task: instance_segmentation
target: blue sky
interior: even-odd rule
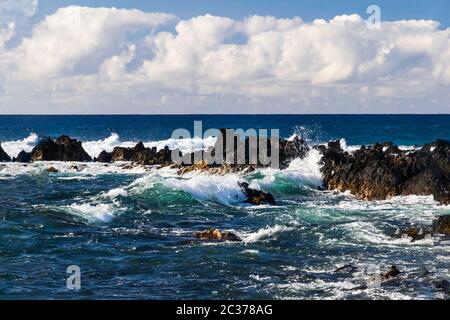
[[[40,0],[40,14],[50,14],[59,7],[71,5],[81,5],[95,7],[137,8],[147,11],[159,11],[168,12],[183,18],[189,18],[197,15],[209,13],[216,15],[232,17],[236,19],[255,14],[262,15],[272,15],[278,17],[288,17],[299,16],[308,21],[318,18],[329,19],[341,14],[356,13],[365,17],[367,7],[373,3],[381,7],[383,20],[420,19],[430,19],[439,21],[445,26],[450,26],[450,0],[431,0],[427,1],[419,0],[331,0],[281,0],[277,1],[269,0],[167,0],[159,1],[145,0]]]
[[[450,0],[425,1],[349,0],[282,1],[254,0],[168,0],[162,1],[118,0],[0,0],[0,113],[37,113],[41,114],[86,113],[222,113],[450,113]],[[371,4],[381,8],[381,21],[371,25],[367,9]]]

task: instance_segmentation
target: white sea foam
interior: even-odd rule
[[[322,157],[319,151],[314,149],[309,152],[305,158],[301,159],[300,158],[293,160],[287,168],[283,170],[271,169],[263,169],[259,171],[264,177],[260,179],[254,179],[249,187],[260,189],[269,188],[277,183],[277,179],[286,179],[300,185],[307,185],[313,188],[322,185],[322,177],[320,161]]]
[[[8,141],[2,142],[1,146],[6,153],[12,158],[17,156],[22,150],[28,152],[30,152],[36,144],[38,142],[39,138],[37,134],[33,133],[32,132],[29,136],[21,140],[13,141]]]
[[[294,230],[292,229],[294,228],[281,225],[277,225],[270,227],[269,225],[265,228],[260,229],[257,231],[252,233],[244,234],[242,236],[244,244],[245,243],[251,243],[263,240],[271,237],[279,233]]]
[[[232,174],[224,175],[226,176],[211,175],[200,173],[198,174],[188,175],[181,178],[170,178],[164,181],[164,185],[167,187],[185,191],[192,195],[194,197],[200,200],[207,200],[217,202],[226,205],[233,205],[241,203],[245,200],[244,194],[238,184],[239,181],[244,181],[239,176]]]
[[[151,148],[155,147],[160,150],[167,146],[172,150],[179,149],[184,153],[187,153],[206,149],[214,145],[217,139],[214,137],[207,137],[203,139],[199,137],[195,137],[190,139],[168,139],[164,140],[143,142],[145,147]],[[83,147],[91,157],[96,157],[103,151],[111,152],[114,148],[119,146],[124,147],[133,147],[140,141],[122,141],[117,133],[112,133],[110,136],[102,140],[83,142]]]
[[[110,222],[117,213],[126,209],[123,207],[119,208],[118,209],[119,205],[115,203],[97,203],[99,204],[91,203],[83,203],[79,204],[75,203],[67,207],[66,208],[78,215],[92,222],[100,221],[105,222]]]

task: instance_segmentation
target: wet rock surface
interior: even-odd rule
[[[194,233],[194,237],[202,240],[223,241],[232,241],[237,242],[242,241],[238,236],[231,232],[225,232],[218,229],[209,229],[207,230]]]
[[[12,160],[15,162],[26,163],[30,163],[32,161],[32,157],[31,153],[26,152],[22,150],[17,156],[17,157]]]
[[[446,140],[437,140],[434,142],[426,145],[422,148],[413,152],[404,152],[391,143],[377,144],[371,147],[363,147],[352,153],[345,152],[340,146],[339,141],[331,142],[326,146],[320,146],[319,149],[323,155],[322,161],[323,165],[322,169],[325,187],[330,190],[349,191],[360,199],[371,200],[382,200],[401,195],[431,195],[442,204],[450,204],[450,142]]]
[[[71,139],[69,136],[63,135],[54,140],[47,138],[40,141],[37,146],[34,147],[31,153],[31,157],[32,161],[75,161],[79,162],[92,161],[92,159],[83,148],[81,142],[75,139]]]
[[[0,146],[0,162],[7,162],[11,161],[11,159],[9,155],[5,152],[1,146],[1,143]]]
[[[249,184],[245,182],[241,183],[239,183],[239,185],[243,191],[246,196],[246,198],[245,202],[250,204],[257,205],[265,204],[276,205],[276,201],[271,193],[266,193],[260,190],[253,189],[249,188]]]

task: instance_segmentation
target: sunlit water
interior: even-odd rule
[[[432,282],[449,278],[450,240],[439,236],[414,242],[394,236],[399,230],[415,225],[429,227],[436,216],[450,213],[449,206],[440,206],[430,197],[411,196],[371,202],[358,201],[348,194],[318,191],[316,187],[321,182],[319,154],[313,150],[304,160],[296,160],[285,170],[260,170],[247,175],[212,176],[196,173],[179,177],[175,170],[146,168],[122,169],[120,164],[35,163],[27,165],[12,163],[0,163],[0,298],[59,298],[210,299],[432,299],[447,297]],[[177,141],[170,140],[170,130],[184,126],[190,130],[193,119],[210,121],[204,128],[225,126],[243,129],[253,127],[282,128],[282,136],[289,137],[294,131],[316,143],[345,137],[347,148],[377,141],[391,140],[405,147],[419,145],[439,137],[450,138],[450,118],[446,116],[369,117],[294,116],[224,117],[159,117],[125,118],[119,116],[106,118],[54,117],[0,117],[2,146],[12,157],[23,149],[29,151],[42,136],[66,133],[83,140],[87,151],[93,156],[103,149],[111,150],[115,145],[132,145],[141,139],[148,146],[194,147],[198,149],[215,143],[211,138]],[[244,196],[236,183],[245,180],[255,187],[274,194],[277,206],[250,206],[243,203]],[[192,233],[212,227],[236,232],[243,242],[203,242],[193,239]],[[379,288],[365,289],[369,275],[379,269],[386,270],[394,264],[403,272],[398,279]],[[66,268],[70,265],[81,266],[81,291],[68,290]],[[356,271],[336,273],[334,269],[349,264],[356,266]],[[47,173],[49,165],[57,168],[59,173]],[[416,123],[416,129],[406,128],[403,123]],[[399,127],[396,133],[385,128]]]

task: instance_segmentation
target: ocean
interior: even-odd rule
[[[449,278],[450,241],[441,236],[415,241],[395,236],[401,230],[413,226],[430,227],[436,216],[450,214],[450,207],[438,205],[431,197],[417,196],[397,197],[383,201],[360,201],[350,194],[316,189],[321,182],[320,153],[312,150],[305,159],[295,159],[286,170],[262,169],[246,175],[234,174],[219,176],[196,173],[179,176],[174,169],[122,169],[121,164],[77,163],[0,163],[0,299],[391,299],[444,299],[445,295],[433,283]],[[438,138],[450,139],[450,115],[152,115],[45,116],[0,116],[0,140],[2,148],[13,158],[22,150],[29,151],[44,137],[65,134],[83,141],[83,147],[94,158],[103,150],[110,151],[116,146],[132,146],[141,140],[147,146],[202,149],[215,144],[213,137],[193,137],[189,139],[171,139],[172,130],[183,128],[193,132],[194,121],[203,121],[203,128],[279,129],[282,137],[301,136],[313,145],[339,139],[347,151],[378,142],[393,141],[402,148],[412,150]],[[243,195],[237,183],[247,181],[253,187],[273,194],[278,205],[251,206],[243,203]],[[194,240],[192,233],[210,228],[230,230],[242,238],[243,242],[205,242]],[[382,286],[371,285],[372,275],[388,270],[394,264],[402,273],[398,279]],[[79,291],[67,287],[68,266],[78,266],[81,274]],[[334,271],[346,264],[354,267],[342,272]],[[48,166],[57,167],[58,173],[48,173]]]

